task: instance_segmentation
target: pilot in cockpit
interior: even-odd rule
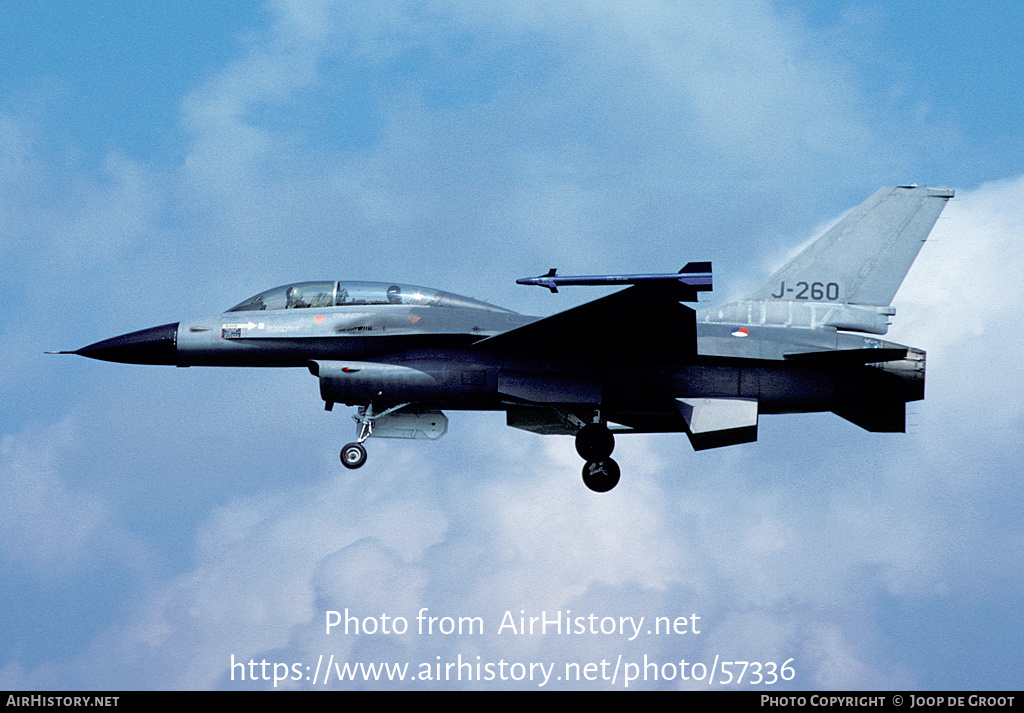
[[[302,292],[297,286],[290,286],[286,292],[286,309],[303,308],[309,308],[308,304],[302,300]]]

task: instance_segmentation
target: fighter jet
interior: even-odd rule
[[[626,288],[548,317],[526,316],[482,301],[439,290],[397,283],[342,281],[299,282],[264,291],[215,316],[168,324],[103,340],[69,353],[112,362],[160,365],[306,368],[316,377],[327,412],[337,403],[355,407],[356,439],[341,450],[341,463],[350,470],[364,466],[368,437],[436,439],[447,433],[448,421],[441,409],[504,411],[509,426],[541,434],[574,435],[576,450],[584,460],[583,481],[594,492],[609,491],[620,481],[620,468],[611,456],[619,433],[684,432],[696,451],[756,441],[761,415],[829,411],[871,432],[904,432],[906,404],[924,398],[925,351],[882,340],[894,313],[891,302],[953,190],[900,186],[880,189],[781,268],[748,298],[715,307],[690,308],[700,292],[712,290],[711,263],[690,263],[677,273],[618,275],[560,276],[554,268],[542,276],[518,280],[557,292],[559,286],[600,285]]]

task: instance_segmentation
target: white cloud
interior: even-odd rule
[[[138,571],[144,570],[149,559],[145,548],[103,500],[84,489],[77,490],[66,482],[68,474],[63,471],[63,457],[78,437],[79,428],[73,419],[65,419],[47,428],[30,427],[19,433],[3,435],[0,441],[0,471],[4,478],[4,486],[0,494],[0,556],[8,564],[31,573],[32,577],[48,585],[63,582],[112,563]]]
[[[957,401],[958,411],[943,409],[952,419],[980,421],[997,428],[1010,423],[1019,426],[1024,407],[1007,392],[1024,377],[1024,361],[1014,336],[1024,330],[1024,288],[1019,277],[1024,271],[1024,251],[1018,238],[1024,226],[1024,179],[1016,178],[982,186],[974,191],[961,191],[944,212],[898,296],[896,324],[901,333],[928,349],[932,377],[928,384],[942,384],[944,395]]]
[[[261,269],[258,257],[238,245],[257,245],[302,269],[327,249],[344,256],[349,269],[383,278],[376,245],[388,244],[390,272],[440,278],[471,270],[485,283],[510,277],[493,275],[487,256],[508,254],[512,243],[521,262],[573,261],[584,269],[682,259],[679,236],[686,233],[690,251],[708,250],[717,236],[703,236],[709,221],[736,231],[749,223],[738,217],[771,196],[781,204],[804,200],[797,186],[816,181],[853,156],[874,162],[884,151],[874,145],[854,91],[844,82],[843,70],[806,48],[804,27],[779,17],[767,2],[751,1],[685,6],[661,2],[632,6],[604,2],[549,3],[435,3],[416,8],[393,3],[274,2],[273,24],[242,56],[184,101],[184,118],[191,137],[184,173],[187,189],[209,223],[214,248],[203,255],[251,271]],[[354,149],[349,144],[350,115],[375,137]],[[444,251],[448,260],[426,259]],[[722,204],[709,217],[707,205]]]

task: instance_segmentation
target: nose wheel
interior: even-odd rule
[[[341,451],[340,458],[343,465],[349,469],[358,469],[365,464],[367,457],[367,451],[362,444],[370,435],[373,429],[372,407],[367,407],[359,410],[359,415],[354,417],[358,425],[358,434],[357,441],[345,445]]]
[[[342,450],[340,456],[342,464],[349,469],[357,469],[365,464],[367,457],[367,453],[365,447],[360,443],[354,442],[346,445]]]

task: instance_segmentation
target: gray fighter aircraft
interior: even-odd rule
[[[924,398],[925,351],[881,340],[895,311],[890,303],[953,190],[901,186],[880,189],[795,257],[745,300],[696,310],[683,305],[711,288],[711,263],[690,263],[677,274],[559,276],[556,270],[518,282],[550,288],[572,285],[619,285],[627,288],[546,318],[526,316],[481,301],[438,290],[392,283],[329,281],[295,283],[265,291],[216,316],[164,325],[104,340],[69,353],[112,362],[185,366],[243,366],[306,367],[317,379],[328,412],[338,403],[356,407],[357,438],[340,452],[347,469],[365,464],[367,437],[436,439],[447,432],[447,419],[440,409],[505,411],[508,425],[542,434],[574,435],[587,487],[603,493],[617,485],[621,469],[611,457],[617,433],[685,432],[696,451],[754,441],[761,414],[831,411],[871,432],[905,432],[905,403]]]

